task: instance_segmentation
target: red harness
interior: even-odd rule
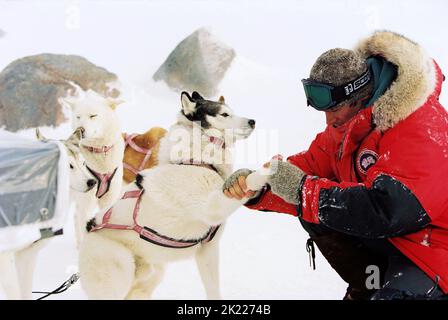
[[[211,241],[214,237],[220,226],[213,226],[202,238],[193,240],[178,240],[162,235],[148,227],[139,225],[137,221],[138,213],[142,196],[144,192],[144,189],[127,191],[120,200],[131,199],[137,199],[133,213],[133,226],[126,225],[112,224],[109,223],[113,210],[112,206],[104,215],[101,224],[93,227],[89,232],[94,232],[103,229],[128,230],[132,230],[138,233],[141,239],[163,247],[174,248],[186,248],[191,247],[200,243]]]
[[[208,136],[210,142],[218,146],[218,147],[225,148],[225,141],[222,139],[218,137],[210,136]]]
[[[88,171],[95,177],[98,183],[97,186],[96,198],[100,198],[106,194],[110,188],[110,184],[118,168],[115,168],[114,172],[103,174],[95,171],[87,166]],[[90,152],[99,154],[104,153],[104,155],[111,150],[114,145],[98,147],[95,147],[82,145],[82,147]]]
[[[152,150],[141,147],[136,144],[133,140],[139,134],[135,134],[129,135],[125,132],[125,148],[129,145],[130,147],[136,151],[145,155],[144,159],[143,159],[138,168],[136,168],[124,162],[123,163],[124,168],[127,169],[135,174],[137,174],[144,169],[144,168],[152,153]]]
[[[114,145],[108,146],[96,147],[81,145],[90,152],[95,153],[107,153],[113,146]]]
[[[88,171],[98,180],[96,196],[98,199],[100,198],[109,191],[110,185],[111,182],[118,168],[118,166],[112,173],[102,174],[97,172],[93,170],[87,166]]]

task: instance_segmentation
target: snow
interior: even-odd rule
[[[200,27],[207,27],[222,41],[235,49],[237,56],[220,87],[226,101],[237,113],[257,120],[257,134],[238,146],[235,169],[243,167],[256,168],[275,154],[289,155],[306,149],[314,136],[326,126],[323,114],[306,107],[300,79],[306,78],[315,59],[324,51],[334,47],[352,48],[359,39],[378,29],[389,29],[403,34],[421,44],[437,61],[443,70],[448,70],[447,46],[443,41],[448,25],[446,17],[448,3],[444,1],[373,1],[235,1],[12,1],[0,0],[0,29],[4,31],[0,41],[0,70],[19,57],[41,53],[78,54],[119,75],[127,102],[117,109],[125,132],[142,132],[153,126],[168,127],[173,121],[180,105],[180,96],[172,92],[162,83],[153,83],[152,76],[174,47],[184,38]],[[296,218],[285,215],[257,212],[242,208],[230,218],[221,245],[221,286],[224,299],[339,299],[345,294],[345,285],[318,253],[316,272],[310,268],[308,254],[305,249],[306,235]],[[72,224],[67,224],[64,236],[56,237],[41,251],[34,281],[34,290],[49,290],[57,287],[78,269]],[[170,266],[162,283],[153,294],[155,299],[203,299],[205,295],[193,261],[183,261]],[[43,135],[53,138],[68,137],[70,124],[56,128],[42,128]],[[86,299],[82,288],[77,284],[66,292],[50,299]],[[441,103],[447,105],[446,94],[442,93]],[[27,130],[24,135],[33,136],[34,132]],[[269,149],[264,143],[269,140]]]

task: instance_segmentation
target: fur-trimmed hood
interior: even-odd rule
[[[390,87],[373,105],[373,117],[378,129],[384,131],[395,126],[400,121],[407,117],[424,104],[428,97],[434,93],[438,95],[440,90],[436,91],[436,87],[440,87],[441,77],[440,71],[436,71],[438,68],[433,60],[429,57],[421,46],[399,34],[388,31],[378,31],[368,38],[361,40],[355,48],[356,51],[366,58],[373,56],[380,56],[397,66],[397,77]]]

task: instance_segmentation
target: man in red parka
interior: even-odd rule
[[[383,31],[376,33],[360,42],[354,50],[332,49],[322,54],[313,65],[309,78],[302,81],[309,105],[325,113],[327,126],[324,132],[318,134],[308,150],[291,156],[286,161],[272,160],[268,184],[256,193],[247,190],[245,179],[252,171],[248,169],[238,170],[227,179],[223,188],[226,195],[233,198],[251,198],[245,205],[254,210],[279,212],[297,216],[310,237],[307,244],[311,249],[313,241],[330,264],[349,285],[344,299],[440,299],[448,293],[448,172],[448,114],[438,101],[444,77],[436,62],[428,56],[419,45],[396,33]],[[367,266],[378,266],[381,276],[381,286],[378,290],[366,286]]]

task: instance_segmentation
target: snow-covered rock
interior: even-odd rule
[[[121,93],[110,85],[117,80],[117,76],[103,68],[97,66],[82,57],[73,55],[41,54],[19,59],[8,65],[0,74],[0,126],[4,126],[8,131],[14,131],[41,126],[57,126],[66,121],[67,119],[61,106],[58,102],[58,98],[66,95],[68,89],[76,89],[68,82],[73,82],[84,90],[91,89],[106,96],[116,97]]]
[[[236,55],[234,49],[221,42],[205,28],[200,28],[179,43],[166,60],[153,76],[154,81],[163,80],[169,87],[177,91],[186,90],[191,91],[195,90],[206,96],[214,96],[217,92],[218,86]]]
[[[4,30],[0,29],[0,38],[4,37],[6,34],[6,32]]]

